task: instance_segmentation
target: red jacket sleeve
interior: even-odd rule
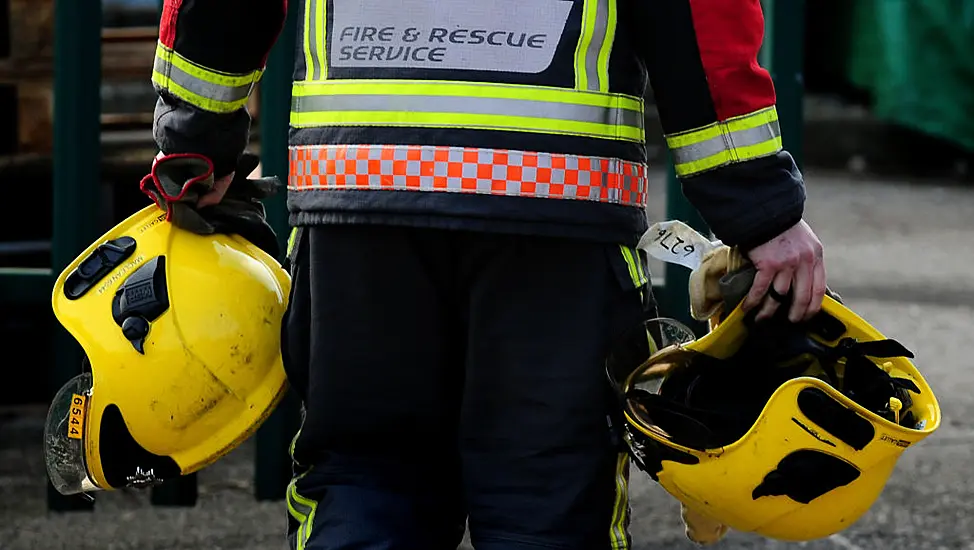
[[[191,152],[207,155],[214,161],[218,175],[229,172],[246,146],[249,136],[250,120],[246,104],[265,67],[268,54],[280,33],[286,17],[287,0],[165,0],[159,24],[159,36],[152,74],[152,84],[159,95],[154,122],[154,137],[164,153]]]
[[[665,140],[685,195],[721,240],[747,248],[766,242],[801,219],[805,197],[803,180],[790,154],[782,149],[773,80],[757,59],[763,41],[765,24],[760,0],[647,0],[647,16],[652,36],[645,58]]]

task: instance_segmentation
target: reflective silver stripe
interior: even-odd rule
[[[287,504],[292,516],[293,517],[300,522],[303,523],[312,512],[312,507],[301,501],[300,497],[297,495],[295,481],[297,480],[292,480],[289,484],[287,492]]]
[[[327,0],[307,0],[305,4],[304,36],[305,60],[305,80],[319,80],[325,78],[324,69],[327,65],[326,53],[323,47],[324,25]]]
[[[297,491],[296,485],[298,480],[305,476],[305,473],[292,479],[289,484],[286,491],[286,501],[289,514],[300,524],[296,534],[297,549],[303,550],[312,530],[316,508],[317,504],[313,501],[301,496]]]
[[[164,57],[156,56],[154,61],[153,70],[168,77],[169,81],[194,94],[210,100],[227,103],[231,103],[247,99],[253,87],[253,82],[246,85],[232,86],[225,86],[205,81],[187,73],[177,66],[169,62]]]
[[[318,50],[316,36],[316,23],[317,0],[307,0],[304,4],[305,13],[304,32],[304,44],[306,56],[305,65],[305,80],[320,78],[318,63]]]
[[[600,74],[598,64],[598,59],[606,38],[608,23],[608,5],[611,0],[589,0],[590,3],[594,4],[595,12],[595,26],[591,29],[592,35],[592,39],[587,49],[585,57],[585,68],[588,75],[586,90],[598,91],[601,87]]]
[[[537,100],[502,98],[487,98],[415,95],[354,94],[350,95],[293,95],[292,100],[292,111],[296,113],[334,112],[390,112],[443,113],[524,117],[626,126],[643,129],[644,118],[641,112],[621,108],[548,102]],[[457,119],[457,125],[462,126],[464,121]]]
[[[675,164],[684,164],[699,161],[723,153],[729,153],[742,148],[760,144],[771,140],[780,137],[780,128],[778,120],[774,120],[766,124],[751,128],[728,132],[703,141],[671,149]]]
[[[630,504],[629,497],[629,457],[627,453],[621,453],[617,460],[616,483],[616,495],[610,532],[611,550],[629,550],[628,528],[629,524],[628,509]]]
[[[614,38],[615,20],[615,0],[584,0],[581,18],[581,31],[575,54],[576,88],[593,91],[608,91],[608,57]]]

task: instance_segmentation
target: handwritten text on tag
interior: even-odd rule
[[[653,257],[666,262],[678,264],[693,270],[698,268],[707,252],[721,246],[720,241],[711,242],[698,232],[681,221],[676,219],[657,223],[650,227],[640,240],[637,247],[644,250]]]

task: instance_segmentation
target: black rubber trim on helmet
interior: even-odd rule
[[[145,449],[133,438],[126,425],[120,409],[113,404],[105,408],[101,422],[99,440],[101,466],[105,479],[110,486],[117,489],[128,486],[140,486],[158,483],[179,476],[181,472],[180,467],[171,457],[157,455]]]
[[[686,465],[695,465],[699,463],[699,459],[691,454],[660,443],[633,428],[629,428],[630,445],[629,450],[634,463],[638,469],[648,474],[655,481],[659,481],[658,476],[664,469],[663,461],[668,461]]]
[[[722,437],[708,426],[719,420],[718,413],[684,406],[674,401],[641,389],[635,389],[629,391],[630,408],[636,410],[642,409],[643,414],[637,414],[671,435],[674,442],[682,446],[701,451],[718,447],[731,442]]]
[[[756,500],[766,496],[785,496],[799,503],[806,504],[835,489],[850,484],[860,476],[860,470],[844,460],[817,450],[804,449],[792,452],[779,462],[776,468],[767,474],[762,481],[752,492],[752,499]]]
[[[65,279],[63,289],[64,294],[68,299],[73,300],[80,298],[96,285],[99,281],[110,273],[130,257],[136,249],[136,240],[129,236],[123,236],[101,244],[85,257],[71,273]]]
[[[802,413],[810,420],[856,450],[862,450],[875,436],[875,429],[870,422],[853,411],[847,408],[818,388],[807,388],[800,391],[797,398],[797,404]]]

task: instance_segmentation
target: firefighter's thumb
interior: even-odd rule
[[[200,197],[196,205],[199,208],[219,204],[223,199],[227,191],[234,176],[233,171],[231,173],[214,181],[212,188]]]

